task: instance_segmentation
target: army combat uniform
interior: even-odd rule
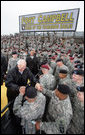
[[[59,134],[66,133],[66,131],[70,122],[72,118],[72,114],[73,116],[72,111],[71,103],[69,97],[69,96],[64,100],[59,100],[59,98],[55,96],[55,95],[54,91],[45,90],[45,88],[42,92],[47,95],[51,98],[48,108],[47,119],[49,121],[45,122],[41,122],[40,125],[40,129],[44,131],[45,131],[46,134]]]
[[[39,81],[42,86],[46,89],[54,90],[56,86],[56,81],[55,77],[51,74],[47,73],[49,74],[44,74],[40,77]]]
[[[62,69],[66,69],[64,70],[69,71],[68,67],[63,64],[63,66],[58,67],[60,66],[56,66],[56,67],[54,75],[57,81],[58,80],[59,82],[59,71]]]
[[[45,97],[42,93],[38,92],[37,95],[36,100],[34,102],[30,103],[26,100],[23,105],[22,107],[22,101],[23,97],[20,93],[19,96],[17,96],[14,103],[13,110],[14,114],[20,118],[21,118],[21,124],[23,127],[26,126],[26,134],[34,134],[35,132],[35,128],[33,127],[32,129],[32,121],[36,120],[40,120],[42,117],[44,112],[46,99],[45,98]]]
[[[68,133],[69,134],[84,134],[84,105],[83,107],[77,96],[77,92],[76,88],[79,86],[82,87],[80,86],[84,86],[84,82],[80,83],[82,84],[77,84],[75,81],[74,83],[72,79],[72,83],[71,96],[70,97],[72,105],[73,111],[73,117],[69,126]]]
[[[74,101],[72,107],[73,105],[73,117],[69,126],[69,128],[67,132],[69,133],[67,134],[84,134],[84,105],[83,107],[81,103],[78,99],[77,96],[74,96]]]
[[[8,70],[7,68],[8,71],[15,67],[17,64],[17,60],[18,62],[19,58],[15,59],[14,58],[10,58],[8,64]]]
[[[61,77],[59,80],[59,84],[64,84],[70,87],[71,90],[72,86],[72,82],[68,74],[66,77],[62,79]]]

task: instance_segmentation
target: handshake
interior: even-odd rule
[[[19,90],[19,91],[23,96],[25,93],[26,86],[21,86]],[[35,87],[38,91],[42,91],[43,89],[43,87],[38,83],[36,83]]]

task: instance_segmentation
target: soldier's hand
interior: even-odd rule
[[[36,89],[40,91],[42,91],[43,88],[38,82],[35,86]]]
[[[38,130],[40,129],[40,122],[38,120],[35,125],[37,131]]]
[[[25,93],[26,86],[25,88],[25,86],[21,86],[19,90],[19,91],[23,96]]]

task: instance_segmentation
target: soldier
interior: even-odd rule
[[[73,117],[70,124],[68,131],[68,134],[84,134],[84,130],[81,129],[85,127],[82,126],[82,123],[84,123],[83,118],[84,120],[84,113],[83,109],[85,109],[81,106],[81,102],[78,100],[77,95],[77,89],[76,91],[77,87],[79,90],[81,86],[82,88],[84,85],[84,80],[83,75],[84,77],[84,71],[82,70],[74,70],[72,78],[73,82],[72,83],[72,90],[73,94],[71,98],[72,105],[73,111]]]
[[[20,118],[21,118],[21,125],[24,129],[25,130],[24,134],[35,134],[36,132],[35,127],[32,123],[32,121],[39,120],[41,120],[44,112],[45,106],[45,104],[46,100],[44,95],[36,90],[34,87],[26,87],[26,91],[24,88],[24,91],[21,87],[20,91],[19,89],[20,93],[16,98],[14,103],[13,110],[14,114]],[[22,105],[23,95],[26,100],[23,104],[23,107]]]
[[[41,76],[39,80],[40,84],[46,89],[54,90],[56,87],[56,81],[55,77],[51,74],[49,72],[49,66],[47,65],[42,65],[41,68],[43,74]]]
[[[75,99],[77,94],[76,87],[79,86],[84,86],[84,79],[83,74],[84,76],[84,71],[82,70],[74,70],[72,74],[72,85],[71,92],[71,96],[70,96],[73,109],[75,109],[74,102],[76,102]]]
[[[40,84],[44,87],[43,88],[51,90],[51,91],[55,89],[57,85],[57,83],[55,77],[51,74],[49,73],[49,69],[50,69],[48,65],[42,65],[41,68],[42,73],[43,73],[40,78],[39,80]],[[46,104],[45,111],[43,119],[45,120],[46,119],[46,115],[48,106],[50,100],[48,96],[46,96]]]
[[[77,92],[78,90],[77,95],[74,99],[75,103],[74,101],[73,113],[73,117],[69,126],[67,133],[70,134],[84,134],[84,86],[80,86],[82,87],[79,86],[77,87],[76,88]]]
[[[58,59],[56,62],[57,65],[55,71],[54,75],[57,81],[59,81],[59,71],[60,69],[64,69],[68,71],[69,71],[67,65],[66,67],[63,63],[63,60],[62,59]]]
[[[77,89],[78,93],[77,91],[77,95],[78,99],[82,102],[80,103],[83,103],[84,106],[84,86],[79,87],[78,85]]]
[[[67,71],[68,70],[62,69],[60,69],[59,74],[59,84],[64,84],[70,87],[71,90],[72,84],[72,83]]]
[[[9,71],[17,65],[17,61],[19,60],[18,55],[16,51],[13,51],[12,54],[12,58],[10,58],[8,62],[8,66],[7,71]]]
[[[50,65],[53,70],[53,74],[54,76],[54,72],[56,67],[56,62],[55,61],[56,57],[51,57]]]
[[[68,62],[66,64],[69,70],[69,74],[72,79],[72,73],[74,69],[74,57],[70,57],[70,61],[66,61]]]
[[[42,60],[44,61],[40,64],[43,65],[47,65],[49,68],[49,74],[53,74],[53,70],[50,65],[48,61],[46,60]]]
[[[36,126],[37,130],[39,129],[45,131],[46,134],[65,134],[67,130],[68,126],[69,125],[72,118],[72,110],[71,103],[69,97],[70,90],[68,86],[66,85],[65,85],[61,84],[63,85],[58,85],[58,86],[55,91],[50,91],[46,89],[47,90],[43,89],[42,92],[43,94],[47,95],[51,98],[50,102],[48,106],[47,121],[48,122],[36,122]]]
[[[83,69],[83,63],[82,63],[75,65],[75,70],[82,69]]]
[[[35,53],[35,49],[32,48],[30,52],[30,56],[28,56],[26,57],[27,67],[29,67],[29,68],[34,75],[36,75],[38,73],[39,65],[39,61],[37,57],[35,55],[36,51]]]
[[[76,81],[76,86],[84,86],[84,71],[82,70],[74,70],[73,73],[72,79],[75,83]]]
[[[81,46],[80,45],[78,53],[82,55],[84,54],[84,45],[82,43]]]

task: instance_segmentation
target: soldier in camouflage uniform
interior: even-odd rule
[[[12,54],[12,58],[9,59],[8,64],[8,69],[7,70],[9,71],[15,67],[16,66],[19,59],[17,56],[18,56],[17,52],[15,51],[13,51]]]
[[[51,90],[51,91],[55,89],[57,85],[57,83],[55,77],[51,74],[49,72],[49,66],[47,65],[42,65],[41,68],[43,74],[41,76],[39,80],[39,81],[41,85],[42,87],[43,85],[43,88]],[[46,119],[46,115],[48,106],[50,100],[48,96],[46,96],[46,104],[45,111],[43,119],[45,120]]]
[[[55,77],[51,74],[49,74],[49,69],[48,65],[42,65],[41,68],[43,75],[42,74],[39,80],[40,84],[46,89],[54,90],[56,87],[56,81]]]
[[[68,95],[70,91],[69,87],[65,85],[58,85],[57,89],[54,91],[50,91],[46,89],[47,90],[43,89],[42,92],[43,94],[47,95],[51,98],[48,108],[47,118],[47,122],[36,122],[36,128],[45,131],[46,134],[65,134],[69,124],[72,118],[72,114],[73,116],[72,112],[71,101],[70,103],[69,95]]]
[[[67,66],[69,70],[69,74],[72,79],[72,73],[74,69],[74,57],[70,57],[70,61],[68,60],[66,64],[66,66]]]
[[[77,93],[76,88],[78,86],[84,86],[84,81],[83,74],[84,74],[83,70],[74,70],[72,74],[72,78],[71,81],[72,83],[71,88],[72,86],[71,91],[70,98],[71,100],[72,106],[74,109],[74,104]]]
[[[55,58],[57,57],[52,57],[50,63],[50,65],[53,70],[53,74],[54,76],[55,67],[56,69],[56,65]]]
[[[83,87],[84,85],[84,81],[83,77],[84,73],[82,70],[74,70],[72,78],[72,89],[71,100],[73,111],[73,117],[69,126],[68,133],[69,134],[84,134],[84,106],[82,106],[81,102],[78,100],[77,95],[77,87]]]
[[[62,69],[59,71],[59,84],[64,84],[70,87],[71,90],[72,84],[72,83],[67,71],[68,70]]]
[[[59,81],[59,73],[60,69],[64,69],[68,71],[69,71],[68,67],[67,66],[63,64],[63,60],[62,59],[58,59],[56,62],[57,65],[55,71],[54,75],[57,81]]]
[[[36,130],[35,131],[35,127],[32,122],[36,120],[41,120],[42,117],[44,112],[46,99],[45,100],[45,96],[41,93],[37,91],[36,90],[34,87],[27,87],[26,90],[20,89],[20,93],[16,98],[14,103],[13,110],[14,114],[20,118],[21,118],[21,124],[24,130],[25,130],[24,133],[27,134],[35,134]],[[24,94],[25,96],[26,101],[23,103],[23,107],[22,105],[22,102],[23,98]]]
[[[81,102],[81,104],[84,108],[84,86],[79,87],[75,88],[78,90],[77,95],[78,98]]]
[[[69,133],[67,134],[84,134],[84,106],[79,100],[77,96],[77,94],[74,98],[73,112],[73,117],[70,124],[67,132]],[[78,88],[81,89],[81,87]]]

